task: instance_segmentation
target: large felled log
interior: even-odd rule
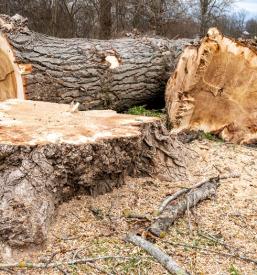
[[[251,45],[237,41],[222,35],[217,29],[211,28],[208,33],[199,46],[190,46],[186,48],[180,58],[177,68],[175,72],[169,81],[166,92],[166,103],[170,121],[176,132],[179,132],[185,129],[194,130],[201,130],[214,133],[218,135],[225,140],[240,143],[256,143],[257,133],[257,49]]]
[[[186,177],[185,156],[183,146],[169,135],[158,119],[118,114],[114,111],[99,111],[73,112],[74,108],[69,105],[64,105],[53,103],[30,101],[24,101],[15,99],[0,103],[0,212],[0,240],[14,246],[22,246],[32,244],[40,244],[45,240],[49,226],[55,210],[59,203],[79,192],[84,192],[94,195],[103,194],[124,183],[127,175],[136,176],[148,175],[168,180],[178,180]]]
[[[9,42],[18,64],[32,64],[33,69],[31,74],[26,77],[25,93],[27,99],[62,103],[79,102],[81,110],[108,108],[118,110],[124,110],[131,106],[162,100],[166,83],[170,74],[175,68],[178,56],[189,40],[169,40],[149,38],[126,38],[115,40],[105,41],[82,39],[63,39],[51,37],[28,30],[26,19],[19,16],[9,17],[1,14],[0,22],[1,37]]]

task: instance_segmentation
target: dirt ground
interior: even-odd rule
[[[202,179],[221,174],[239,173],[241,178],[222,180],[216,197],[202,203],[176,222],[171,228],[169,233],[162,239],[158,239],[155,243],[192,274],[228,274],[232,275],[247,274],[257,274],[257,264],[250,263],[244,260],[229,256],[229,254],[239,255],[257,260],[257,149],[218,142],[213,142],[206,140],[198,140],[186,146],[198,156],[188,169],[189,181],[185,182],[163,182],[150,178],[139,179],[129,178],[126,185],[108,194],[95,198],[87,196],[80,196],[60,206],[54,223],[50,231],[48,240],[44,247],[35,249],[29,253],[25,251],[19,251],[14,257],[20,261],[33,262],[46,262],[68,261],[73,259],[111,255],[124,257],[117,259],[100,260],[91,264],[67,266],[63,265],[60,269],[27,270],[21,268],[14,270],[12,274],[168,274],[159,264],[140,249],[123,241],[125,234],[130,231],[140,232],[149,225],[149,219],[153,219],[160,202],[168,195],[185,186],[187,187]],[[129,218],[130,214],[145,216],[147,219]],[[6,251],[6,258],[10,257],[10,252]],[[8,274],[2,270],[1,274]]]

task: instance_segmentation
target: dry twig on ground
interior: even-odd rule
[[[138,246],[143,249],[156,259],[164,268],[173,274],[177,274],[184,275],[189,274],[188,272],[183,269],[169,256],[153,244],[150,242],[146,240],[141,237],[134,234],[128,234],[125,239],[127,241],[134,244],[134,245]]]

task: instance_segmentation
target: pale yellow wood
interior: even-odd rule
[[[17,98],[17,88],[16,79],[13,67],[8,56],[2,51],[0,49],[0,100],[2,101],[7,99],[16,98]]]
[[[3,101],[7,99],[17,98],[21,99],[25,99],[24,84],[24,80],[22,76],[23,72],[22,70],[16,62],[15,53],[12,48],[8,42],[6,36],[0,33],[0,101]]]
[[[257,143],[257,51],[251,46],[229,38],[224,36],[216,29],[212,27],[199,46],[190,46],[184,50],[175,72],[169,81],[166,92],[166,101],[169,118],[175,132],[180,132],[185,129],[196,130],[202,130],[206,132],[212,132],[217,134],[225,140],[237,143]]]

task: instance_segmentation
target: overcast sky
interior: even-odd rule
[[[237,5],[238,9],[242,9],[246,10],[249,14],[249,17],[257,17],[257,0],[240,0],[242,1],[237,1],[239,2],[235,5]]]

